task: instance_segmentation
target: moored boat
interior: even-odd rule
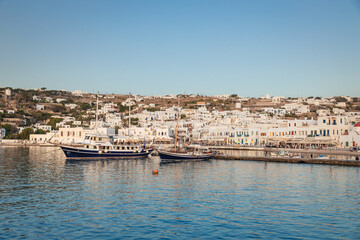
[[[67,159],[77,160],[98,159],[102,159],[109,158],[113,159],[118,158],[146,158],[152,153],[153,149],[151,148],[147,148],[137,145],[122,145],[112,144],[110,137],[106,136],[86,136],[85,142],[78,146],[74,146],[60,145],[60,147],[63,151]]]
[[[200,161],[209,160],[212,156],[212,154],[208,153],[203,153],[192,151],[186,151],[182,152],[180,151],[174,152],[176,151],[171,151],[157,150],[161,159],[161,163],[175,162],[194,161]]]

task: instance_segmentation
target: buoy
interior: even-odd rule
[[[158,170],[156,169],[152,171],[152,173],[153,175],[157,175],[158,174]]]

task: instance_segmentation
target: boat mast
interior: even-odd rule
[[[129,116],[128,131],[128,135],[130,139],[130,133],[131,119],[131,101],[129,101],[128,105],[129,103]],[[131,95],[129,92],[129,100],[131,96]]]
[[[178,108],[177,117],[177,121],[175,133],[175,149],[174,149],[176,153],[177,144],[177,140],[178,130],[179,116],[180,111],[179,108],[179,100],[178,102]]]
[[[129,124],[129,128],[130,130],[131,120],[131,104],[129,104],[129,122],[128,126]]]
[[[96,106],[96,123],[95,130],[97,136],[98,134],[98,94],[100,93],[97,93]]]

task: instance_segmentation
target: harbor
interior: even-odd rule
[[[359,168],[353,167],[308,164],[288,164],[250,160],[240,161],[228,161],[227,157],[201,162],[187,162],[161,165],[159,157],[155,156],[148,159],[102,160],[82,162],[67,161],[61,150],[53,147],[8,147],[0,146],[0,222],[3,239],[17,239],[25,236],[52,239],[62,235],[72,239],[87,236],[97,239],[125,238],[136,235],[147,239],[154,238],[174,238],[174,231],[179,238],[201,238],[206,235],[212,238],[237,238],[241,236],[289,238],[289,231],[294,238],[334,238],[356,239],[358,235],[359,223],[358,201],[359,189]],[[154,174],[153,169],[159,170]]]
[[[132,0],[110,1],[46,1],[42,0],[22,1],[0,0],[0,239],[84,239],[88,240],[139,239],[189,240],[276,239],[360,239],[360,43],[360,0],[324,1],[301,0],[297,1],[261,0],[254,1],[188,0],[180,1]]]
[[[288,149],[261,147],[244,147],[222,146],[202,146],[209,149],[214,153],[211,157],[211,159],[222,160],[254,161],[273,162],[301,164],[310,164],[333,165],[360,167],[360,152],[330,149]],[[10,141],[6,143],[2,142],[0,146],[7,147],[42,147],[59,148],[59,145],[55,144],[36,144],[23,141]],[[158,151],[154,151],[151,155],[154,156],[158,156]],[[157,149],[162,145],[155,145],[153,149]],[[100,155],[97,159],[102,159]],[[172,145],[165,145],[168,147]]]

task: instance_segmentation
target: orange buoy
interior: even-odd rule
[[[158,174],[158,170],[156,169],[152,171],[152,173],[153,175],[157,175]]]

